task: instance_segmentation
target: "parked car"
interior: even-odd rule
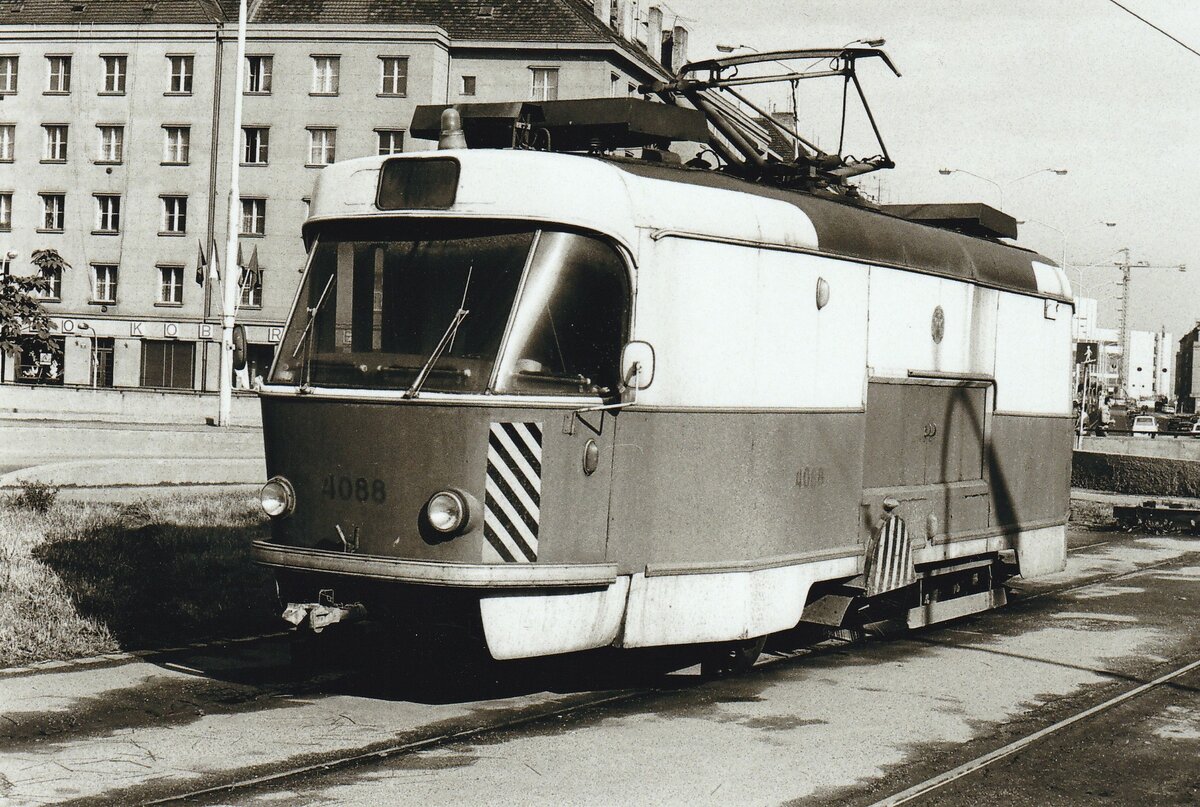
[[[1156,419],[1152,416],[1148,415],[1141,415],[1134,418],[1132,426],[1132,431],[1135,437],[1140,434],[1155,437],[1158,431],[1158,427]]]
[[[1190,430],[1191,434],[1200,434],[1200,421],[1196,421],[1198,422],[1193,423]]]
[[[1175,414],[1177,410],[1175,405],[1170,403],[1164,403],[1161,410],[1165,414]]]

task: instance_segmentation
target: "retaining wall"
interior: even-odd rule
[[[1152,456],[1135,456],[1127,454],[1082,450],[1075,450],[1073,454],[1072,487],[1146,496],[1200,497],[1200,461]],[[1111,438],[1099,438],[1106,441]]]

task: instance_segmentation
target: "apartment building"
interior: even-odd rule
[[[238,241],[242,267],[257,264],[259,272],[238,271],[242,286],[238,320],[247,326],[251,365],[241,384],[266,371],[298,284],[304,253],[300,233],[314,181],[323,166],[337,160],[431,147],[406,132],[417,104],[607,96],[632,93],[641,82],[666,76],[661,59],[681,63],[687,32],[678,27],[664,33],[662,11],[625,0],[500,0],[490,3],[459,3],[440,0],[383,4],[358,0],[313,4],[282,0],[251,2],[243,82],[236,80],[237,4],[226,0],[0,0],[0,271],[31,274],[30,253],[52,247],[71,265],[53,275],[46,305],[58,327],[55,351],[25,351],[15,360],[0,357],[0,383],[214,391],[218,385],[220,293],[214,263],[224,268],[232,158],[239,162]],[[231,130],[236,95],[244,101],[241,131]]]

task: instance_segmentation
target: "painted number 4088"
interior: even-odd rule
[[[353,478],[346,476],[336,476],[331,474],[324,478],[322,485],[322,495],[330,499],[353,500],[364,503],[370,501],[380,504],[386,500],[386,489],[384,481],[379,479],[368,479],[363,477]]]

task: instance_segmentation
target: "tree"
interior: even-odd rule
[[[50,289],[49,270],[67,270],[70,266],[54,248],[33,251],[30,262],[39,270],[35,275],[19,276],[7,273],[0,277],[0,350],[11,356],[28,346],[51,348],[50,332],[56,328],[42,304],[40,295]]]

